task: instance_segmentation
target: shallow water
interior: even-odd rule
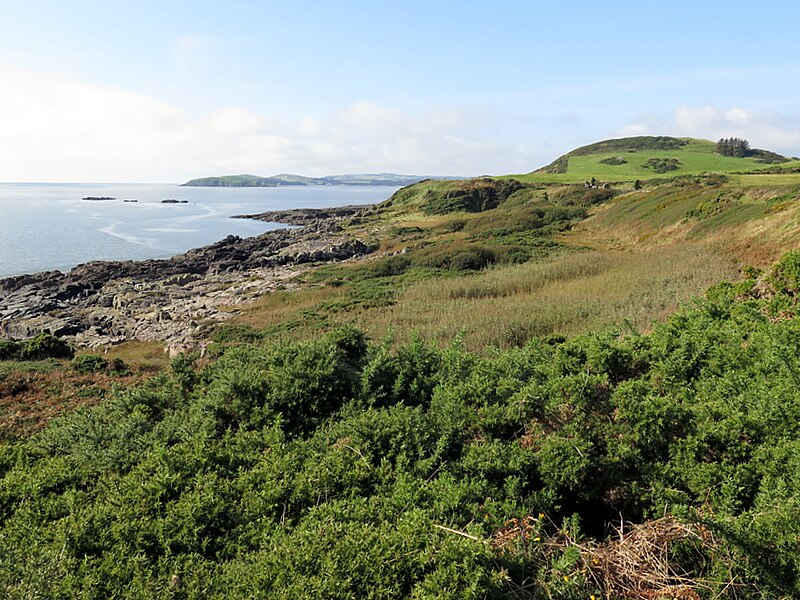
[[[397,188],[381,186],[333,186],[254,188],[200,188],[163,184],[70,184],[0,183],[0,278],[19,274],[50,270],[66,271],[78,264],[93,260],[115,260],[165,258],[214,242],[231,234],[243,237],[257,235],[280,225],[244,219],[231,219],[231,215],[297,208],[315,208],[379,202],[389,197]],[[115,200],[92,201],[81,198],[109,196]],[[187,200],[180,204],[163,204],[164,199]]]

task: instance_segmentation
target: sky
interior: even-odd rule
[[[269,175],[286,172],[313,176],[380,172],[464,176],[530,172],[579,145],[626,135],[672,135],[716,139],[733,136],[747,138],[752,146],[800,156],[800,3],[719,1],[621,2],[423,1],[229,1],[4,0],[0,10],[0,181],[181,182],[194,177],[244,173]]]

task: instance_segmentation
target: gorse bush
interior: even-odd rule
[[[579,599],[612,593],[598,580],[586,549],[598,548],[614,523],[641,523],[670,514],[682,520],[698,539],[673,549],[670,559],[700,598],[784,598],[800,596],[800,474],[800,327],[793,298],[793,257],[789,254],[769,276],[716,286],[647,335],[587,334],[568,340],[535,338],[521,348],[478,355],[466,351],[458,339],[444,349],[418,338],[397,347],[390,338],[372,344],[356,329],[342,329],[306,342],[266,341],[221,348],[219,359],[201,368],[193,356],[180,357],[158,377],[116,394],[102,405],[69,413],[32,438],[0,446],[0,587],[5,597],[104,597],[553,598]],[[643,589],[641,597],[669,597],[664,586]]]
[[[439,193],[429,189],[426,193],[422,207],[427,214],[445,214],[453,212],[480,212],[496,208],[513,194],[526,186],[520,182],[512,179],[505,179],[499,180],[487,178],[456,182],[452,188]]]
[[[51,358],[61,359],[73,357],[73,350],[68,343],[48,333],[42,333],[32,338],[18,341],[10,340],[0,340],[0,360],[41,360]]]
[[[64,341],[48,333],[41,333],[25,343],[21,351],[21,357],[24,359],[30,359],[34,360],[48,358],[71,358],[73,354],[72,348]]]
[[[672,171],[677,170],[682,163],[676,158],[650,158],[643,162],[641,166],[644,168],[651,169],[656,173],[663,174]]]

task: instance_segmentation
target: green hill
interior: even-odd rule
[[[603,141],[576,149],[558,158],[548,165],[529,174],[516,176],[519,180],[545,182],[549,181],[578,182],[594,179],[601,181],[618,182],[657,178],[662,176],[689,175],[705,173],[725,173],[752,172],[768,169],[777,162],[786,167],[797,167],[800,161],[791,161],[777,154],[762,150],[750,150],[748,156],[740,157],[724,156],[715,151],[716,144],[710,141],[690,138],[640,136]]]

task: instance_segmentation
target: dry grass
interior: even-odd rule
[[[297,318],[304,311],[312,310],[324,303],[329,302],[342,296],[344,292],[342,288],[320,285],[301,288],[297,290],[273,292],[264,296],[254,303],[237,307],[238,314],[229,322],[257,328],[266,328],[287,322]]]
[[[685,559],[693,555],[702,563],[703,554],[717,550],[717,542],[709,530],[700,525],[680,522],[671,515],[639,524],[621,524],[605,542],[578,542],[564,529],[545,536],[542,531],[544,514],[537,519],[531,516],[509,520],[485,542],[500,554],[525,552],[534,547],[541,552],[541,558],[552,564],[553,558],[562,555],[569,549],[577,549],[579,556],[574,572],[563,576],[565,582],[577,576],[593,584],[607,599],[646,600],[701,600],[698,591],[731,588],[735,582],[705,580],[675,562],[676,548],[681,547],[680,555]],[[529,597],[528,591],[521,587],[515,590],[520,598]],[[455,530],[449,532],[484,541]]]
[[[113,346],[111,346],[104,350],[104,358],[111,360],[118,358],[124,361],[126,365],[136,370],[152,371],[156,371],[168,364],[169,360],[168,354],[164,351],[164,344],[160,342],[148,342],[133,340]]]
[[[520,345],[532,337],[550,334],[572,335],[591,330],[624,325],[625,321],[644,331],[654,322],[665,318],[684,301],[721,281],[739,278],[738,269],[733,262],[698,246],[659,248],[632,254],[590,251],[556,256],[546,261],[494,268],[471,276],[423,281],[400,294],[395,305],[363,312],[355,317],[354,322],[378,337],[390,329],[401,335],[415,331],[445,344],[463,331],[468,348],[479,349],[490,346],[505,347]]]
[[[672,599],[681,600],[701,600],[696,590],[701,588],[701,584],[693,577],[670,562],[670,550],[677,543],[687,541],[697,547],[713,545],[713,537],[702,527],[681,523],[669,516],[660,519],[630,526],[626,531],[620,524],[616,538],[599,545],[580,545],[582,560],[586,570],[607,598],[622,598],[634,600]]]

